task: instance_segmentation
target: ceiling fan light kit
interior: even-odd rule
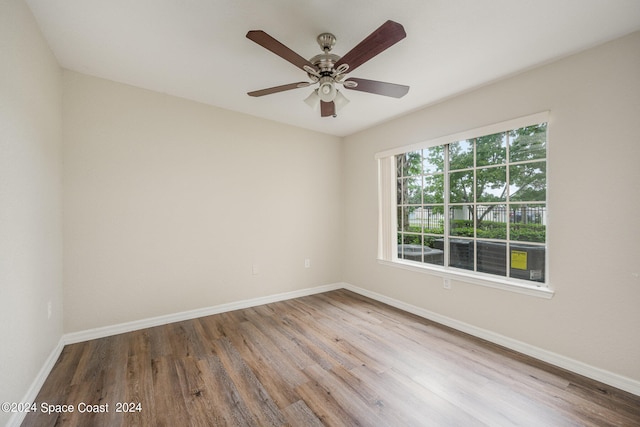
[[[354,78],[345,79],[346,74],[406,37],[404,29],[401,24],[389,20],[377,29],[345,55],[341,57],[330,52],[336,44],[336,37],[330,33],[322,33],[316,39],[323,52],[307,60],[290,49],[263,31],[259,30],[248,31],[246,37],[267,49],[306,72],[307,76],[311,81],[293,83],[250,92],[247,94],[256,97],[319,84],[303,102],[316,110],[320,105],[321,117],[337,116],[336,112],[350,102],[338,89],[336,85],[341,85],[346,89],[354,90],[398,98],[404,96],[409,90],[408,86],[370,80]]]
[[[320,104],[321,100],[320,96],[318,94],[317,89],[313,90],[310,94],[304,101],[307,105],[311,107],[312,109],[317,110]]]
[[[336,96],[333,101],[335,105],[336,111],[338,111],[343,107],[347,105],[350,101],[339,91],[336,91]]]
[[[321,97],[318,93],[318,89],[314,89],[310,94],[304,101],[306,104],[314,110],[318,110],[320,106],[322,101]],[[339,111],[350,102],[339,90],[335,90],[335,96],[332,101],[335,106],[335,110],[336,114]]]

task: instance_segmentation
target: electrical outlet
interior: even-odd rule
[[[443,278],[443,288],[449,290],[451,289],[451,279],[449,278]]]
[[[311,263],[309,258],[306,258],[304,261],[304,266],[305,268],[309,268],[311,267]]]
[[[260,273],[260,269],[258,264],[253,264],[252,267],[252,274],[254,275],[258,275]]]

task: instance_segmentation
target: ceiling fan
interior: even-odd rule
[[[247,32],[246,37],[272,52],[306,72],[311,81],[304,81],[248,92],[248,95],[257,97],[318,84],[318,88],[313,91],[304,101],[313,108],[320,107],[321,117],[336,116],[337,110],[350,101],[335,87],[340,84],[346,89],[354,90],[392,97],[400,98],[408,92],[409,86],[358,78],[345,78],[347,74],[401,40],[407,36],[401,24],[388,20],[346,54],[341,57],[330,52],[336,43],[336,37],[330,33],[322,33],[316,39],[323,52],[307,60],[290,49],[260,29]]]

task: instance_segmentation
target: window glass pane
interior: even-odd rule
[[[545,246],[539,246],[518,244],[510,244],[510,277],[538,282],[544,282],[545,272]]]
[[[476,141],[476,166],[481,166],[503,164],[506,162],[506,133],[499,133],[497,134],[489,135],[477,138]]]
[[[424,208],[421,206],[415,206],[417,207],[412,207],[406,208],[409,210],[407,219],[409,224],[409,231],[422,233],[426,217]]]
[[[399,236],[398,253],[398,257],[401,259],[437,265],[444,265],[444,254],[442,249],[436,247],[438,239],[435,237],[415,235],[406,234]]]
[[[408,178],[403,178],[402,187],[402,194],[401,196],[402,204],[421,204],[422,202],[421,196],[422,188],[422,177],[410,177]]]
[[[507,224],[506,220],[507,216],[505,205],[478,205],[476,208],[476,217],[477,237],[480,238],[506,240],[506,236]]]
[[[444,145],[442,146],[431,147],[423,150],[423,174],[430,174],[444,171]]]
[[[473,150],[473,140],[463,140],[449,144],[449,169],[454,170],[470,168],[474,167]]]
[[[401,242],[398,246],[398,258],[422,262],[422,235],[407,234],[403,234],[402,237]]]
[[[478,202],[493,202],[506,201],[506,192],[507,188],[506,181],[506,167],[492,167],[490,168],[484,168],[476,170],[476,179],[477,183],[476,196]]]
[[[454,172],[449,174],[450,198],[450,203],[472,203],[474,199],[473,190],[473,171],[463,171],[461,172]]]
[[[472,206],[464,205],[450,206],[450,221],[449,234],[452,236],[474,237],[474,226]]]
[[[423,203],[427,204],[444,203],[444,174],[436,174],[438,175],[426,176],[424,178],[423,199]]]
[[[449,244],[449,266],[459,268],[470,270],[474,270],[474,244],[472,240],[466,239],[450,239]]]
[[[476,245],[477,253],[477,271],[487,273],[503,276],[506,276],[506,243],[494,242],[478,241]]]
[[[423,262],[429,264],[440,265],[440,266],[444,265],[444,251],[440,248],[436,247],[437,245],[437,241],[442,239],[432,236],[424,236],[423,257]]]
[[[509,131],[510,143],[509,147],[510,153],[510,161],[514,162],[546,158],[546,136],[547,124],[543,123]]]
[[[398,218],[399,227],[401,225],[400,231],[419,233],[422,232],[420,218],[416,218],[416,211],[420,207],[412,206],[406,206],[402,208],[402,216]]]
[[[509,192],[511,201],[546,201],[546,162],[534,162],[523,164],[510,166],[509,170],[510,178],[510,185]]]
[[[546,206],[543,204],[514,204],[510,206],[510,240],[544,243],[546,240]]]
[[[422,160],[421,155],[421,150],[416,152],[410,152],[395,156],[396,157],[398,176],[413,176],[420,175],[422,168],[421,164]]]
[[[441,205],[437,206],[423,206],[423,210],[421,214],[423,219],[422,223],[424,232],[432,234],[443,235],[444,233],[444,207]]]
[[[403,176],[404,170],[403,166],[407,155],[406,153],[404,154],[400,154],[395,156],[396,162],[396,176],[399,178]]]

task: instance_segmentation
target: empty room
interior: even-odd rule
[[[0,13],[0,426],[61,426],[635,426],[640,425],[640,103],[640,3],[636,0],[443,1],[158,0],[1,0]]]

